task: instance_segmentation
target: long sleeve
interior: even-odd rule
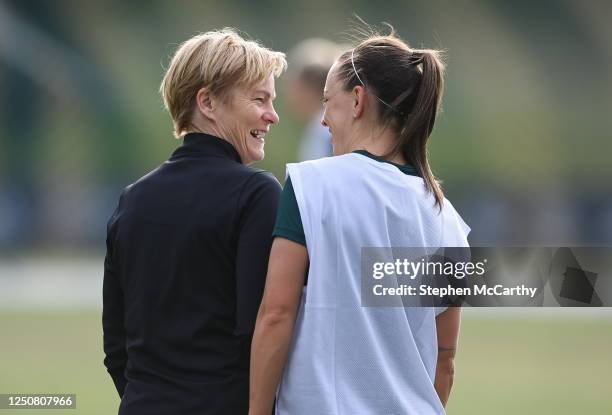
[[[236,328],[236,334],[251,337],[254,329],[257,314],[264,288],[269,255],[272,241],[272,231],[274,226],[281,188],[277,180],[270,173],[260,172],[255,174],[249,179],[241,196],[241,213],[236,265],[236,291],[237,295]]]
[[[104,363],[117,389],[119,396],[123,396],[127,381],[125,377],[125,369],[127,364],[126,335],[124,317],[124,297],[119,278],[114,247],[114,241],[118,223],[120,204],[108,223],[106,244],[107,250],[104,265],[103,298],[103,312],[102,316],[105,358]]]

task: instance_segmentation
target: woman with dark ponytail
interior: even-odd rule
[[[361,266],[363,247],[466,247],[469,229],[444,195],[428,163],[427,143],[433,129],[443,90],[444,65],[437,50],[411,48],[392,31],[389,35],[373,34],[340,56],[330,70],[325,87],[322,124],[330,129],[335,157],[288,165],[286,185],[281,196],[264,295],[258,315],[251,353],[250,414],[269,415],[276,395],[276,414],[420,414],[443,414],[453,380],[453,362],[459,331],[460,309],[423,307],[363,307]]]

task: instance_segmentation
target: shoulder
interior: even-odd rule
[[[249,167],[247,172],[244,177],[244,181],[241,187],[240,196],[241,206],[247,206],[255,204],[262,204],[268,206],[276,206],[280,197],[282,191],[282,187],[279,182],[273,174],[267,171],[251,168]]]
[[[151,183],[155,182],[156,178],[160,175],[165,166],[168,162],[167,161],[159,165],[130,184],[124,188],[121,194],[121,198],[127,198],[130,194],[138,193],[139,189],[149,186]]]
[[[383,164],[370,159],[355,153],[349,153],[343,155],[330,157],[297,163],[291,163],[287,165],[287,176],[292,177],[293,184],[297,187],[304,186],[312,186],[318,189],[327,188],[334,189],[338,187],[344,188],[359,184],[365,181],[370,181],[378,175],[387,175],[388,172],[383,165],[382,169],[377,164]]]
[[[279,193],[283,188],[277,179],[271,172],[259,169],[247,167],[248,171],[246,171],[244,176],[245,182],[245,190],[252,189],[259,189],[278,190]]]
[[[359,177],[352,169],[352,156],[348,154],[346,155],[328,157],[319,159],[287,164],[287,168],[286,175],[292,186],[290,194],[295,197],[300,205],[311,202],[316,204],[320,198],[331,192],[335,194],[339,187],[346,188],[351,186],[350,177]]]

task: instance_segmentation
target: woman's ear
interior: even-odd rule
[[[365,88],[359,85],[354,87],[352,92],[353,94],[353,118],[360,118],[363,114],[365,107],[366,94]]]
[[[196,98],[196,102],[198,110],[204,117],[211,120],[215,120],[215,112],[214,112],[217,102],[215,98],[210,94],[209,90],[205,88],[201,88],[197,93]]]

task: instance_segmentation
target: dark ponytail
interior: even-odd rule
[[[363,84],[378,98],[377,103],[379,117],[382,122],[391,126],[398,133],[398,139],[395,145],[384,157],[391,157],[400,152],[408,162],[415,167],[424,180],[426,189],[434,195],[436,203],[441,211],[444,197],[440,184],[433,174],[429,165],[427,154],[427,142],[433,128],[442,97],[444,81],[444,65],[438,51],[430,49],[411,49],[407,44],[397,37],[393,31],[388,35],[372,34],[352,50],[339,57],[339,75],[344,81],[345,90],[350,90],[356,86]]]
[[[428,139],[433,129],[437,113],[442,97],[444,82],[443,78],[444,68],[436,50],[419,50],[411,52],[416,57],[415,61],[420,61],[422,68],[421,80],[416,98],[411,112],[404,116],[404,124],[401,128],[399,139],[396,146],[391,152],[391,154],[401,151],[406,160],[415,167],[424,180],[427,190],[432,192],[436,200],[436,204],[441,210],[444,197],[440,184],[433,174],[428,161],[427,144]]]

